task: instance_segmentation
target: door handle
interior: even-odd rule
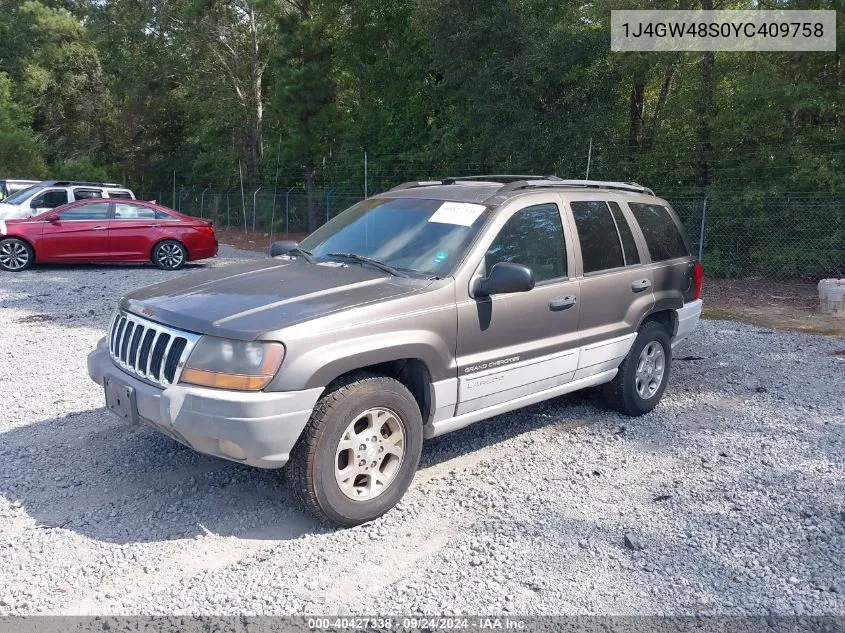
[[[93,227],[92,231],[93,230],[105,230],[108,228],[105,226],[96,226],[98,227]]]
[[[641,292],[650,288],[652,284],[650,280],[646,279],[644,279],[633,282],[631,287],[633,292],[637,293]]]
[[[569,295],[567,296],[561,297],[550,300],[549,305],[550,310],[555,311],[560,311],[568,309],[575,305],[576,305],[577,299],[574,295]]]

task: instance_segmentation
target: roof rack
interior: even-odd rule
[[[547,187],[576,189],[580,188],[614,190],[624,191],[654,195],[651,189],[634,182],[583,180],[565,180],[553,175],[546,176],[530,175],[480,175],[474,176],[445,178],[441,180],[423,181],[410,181],[394,187],[389,191],[398,191],[421,187],[444,185],[452,185],[462,182],[475,182],[480,183],[487,182],[500,183],[505,185],[494,193],[487,201],[515,191],[536,187]]]
[[[442,181],[411,181],[403,183],[392,188],[388,191],[399,191],[413,188],[430,186],[434,186],[443,184]]]
[[[626,191],[654,195],[652,190],[637,183],[633,182],[602,181],[588,180],[573,180],[549,179],[547,180],[527,180],[511,182],[501,189],[497,191],[493,197],[500,196],[514,191],[535,187],[576,188],[604,189]]]
[[[46,181],[39,181],[46,186],[83,186],[110,187],[125,188],[123,185],[115,183],[107,183],[91,181],[60,180],[44,180]]]
[[[448,177],[441,180],[423,181],[412,181],[403,183],[392,188],[388,191],[399,191],[414,188],[430,186],[447,185],[457,184],[459,182],[489,182],[501,184],[507,184],[515,182],[534,181],[562,181],[559,177],[552,175],[525,175],[503,174],[495,174],[491,175],[476,175],[470,176]]]
[[[535,180],[541,180],[560,181],[561,179],[554,175],[527,175],[505,174],[492,174],[490,175],[477,175],[471,176],[449,177],[443,179],[442,184],[453,184],[460,181],[480,181],[495,182],[505,184],[516,181]]]

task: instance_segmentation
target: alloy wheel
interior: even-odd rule
[[[343,434],[337,448],[335,460],[335,477],[340,490],[351,499],[362,501],[373,499],[388,489],[399,471],[405,455],[406,443],[404,424],[396,413],[386,408],[372,408],[356,417]]]
[[[640,354],[635,375],[635,384],[638,395],[645,400],[654,396],[660,388],[665,374],[665,353],[661,344],[656,341],[650,341],[643,349]]]
[[[159,246],[158,253],[158,260],[162,266],[168,269],[174,269],[179,267],[182,263],[184,259],[184,254],[182,249],[179,245],[172,243],[167,243]]]
[[[6,241],[0,245],[0,265],[9,270],[19,270],[25,267],[29,262],[30,256],[29,252],[25,246],[19,242],[13,241]]]

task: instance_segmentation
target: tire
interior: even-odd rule
[[[27,269],[31,267],[35,260],[35,254],[33,248],[25,241],[15,238],[8,238],[0,241],[0,269],[10,272],[19,272]]]
[[[187,261],[188,257],[187,249],[181,243],[175,240],[164,240],[156,245],[153,250],[152,257],[153,263],[159,268],[163,270],[177,270],[183,267]]]
[[[628,354],[619,367],[615,378],[604,386],[603,393],[608,406],[626,415],[634,417],[642,415],[654,409],[660,401],[667,385],[671,371],[672,352],[669,334],[662,325],[652,320],[642,325]],[[658,376],[662,353],[662,372]],[[643,368],[640,364],[641,360],[646,364]],[[638,368],[643,370],[638,375]]]
[[[318,401],[309,421],[291,453],[285,472],[288,485],[299,502],[315,516],[343,527],[355,526],[375,519],[393,507],[406,492],[418,467],[423,441],[422,419],[418,404],[405,386],[390,377],[359,372],[337,382]],[[400,442],[404,453],[396,455]],[[342,442],[349,447],[341,450]]]

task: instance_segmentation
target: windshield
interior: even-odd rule
[[[400,270],[439,276],[447,275],[456,265],[486,219],[487,208],[482,205],[412,198],[369,199],[352,206],[312,234],[299,245],[301,249],[311,252],[315,258],[331,258],[331,253],[351,253],[371,258]]]
[[[13,204],[19,204],[26,200],[30,195],[36,191],[41,188],[40,185],[34,185],[21,190],[9,197],[3,200],[4,203]]]

